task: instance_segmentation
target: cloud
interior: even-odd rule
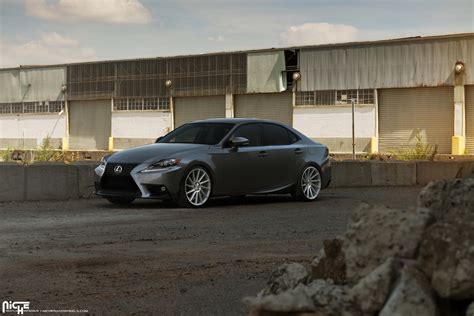
[[[88,21],[92,21],[105,23],[126,24],[146,24],[152,22],[152,16],[150,11],[137,0],[57,0],[52,3],[42,0],[25,0],[24,2],[26,13],[31,16],[46,20],[65,22]]]
[[[208,39],[209,41],[218,42],[223,42],[225,40],[223,36],[219,35],[217,36],[209,36]]]
[[[357,40],[358,36],[358,29],[350,25],[322,23],[306,23],[304,24],[290,27],[284,32],[280,34],[280,44],[285,46],[313,45],[318,44],[325,44],[343,42],[349,42]]]
[[[18,38],[12,41],[4,38],[0,38],[0,67],[16,67],[20,65],[55,64],[61,63],[77,62],[97,59],[96,54],[94,49],[81,45],[77,40],[69,38],[54,32],[52,33],[41,33],[38,39],[30,39]]]

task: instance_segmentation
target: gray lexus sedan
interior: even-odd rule
[[[273,121],[253,119],[209,119],[186,124],[157,139],[156,143],[128,149],[103,158],[100,164],[95,170],[95,193],[115,204],[124,205],[130,204],[137,198],[172,200],[184,207],[203,207],[212,196],[243,196],[247,194],[291,193],[294,198],[305,201],[315,201],[321,190],[327,187],[331,180],[331,171],[328,148],[321,144],[315,142],[294,129]]]

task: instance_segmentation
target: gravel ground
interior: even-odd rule
[[[101,199],[49,202],[0,203],[0,300],[31,301],[30,309],[85,309],[92,313],[158,313],[164,315],[244,315],[248,309],[240,302],[243,296],[256,294],[264,285],[272,269],[281,263],[295,261],[307,264],[319,250],[324,239],[337,236],[345,230],[351,211],[363,201],[372,204],[382,204],[402,208],[414,206],[420,188],[416,187],[392,188],[330,189],[323,191],[318,201],[312,203],[294,202],[287,196],[248,197],[240,200],[224,199],[213,200],[206,209],[180,209],[164,203],[152,201],[140,201],[127,208],[118,208]]]

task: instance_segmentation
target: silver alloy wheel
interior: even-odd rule
[[[312,200],[316,199],[320,192],[321,188],[321,177],[318,169],[313,166],[308,166],[303,172],[301,179],[301,188],[304,195],[308,200]]]
[[[211,191],[211,180],[209,175],[205,169],[201,168],[194,168],[187,176],[185,182],[185,192],[188,202],[195,206],[200,206],[206,203],[209,198]]]

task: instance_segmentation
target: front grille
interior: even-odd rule
[[[104,175],[102,178],[101,183],[102,190],[108,191],[116,193],[136,196],[140,196],[141,192],[140,190],[131,176]]]
[[[107,163],[106,168],[104,175],[124,176],[129,176],[131,172],[137,165],[138,164],[122,163]],[[122,168],[122,172],[117,174],[114,170],[116,166],[121,166]]]

